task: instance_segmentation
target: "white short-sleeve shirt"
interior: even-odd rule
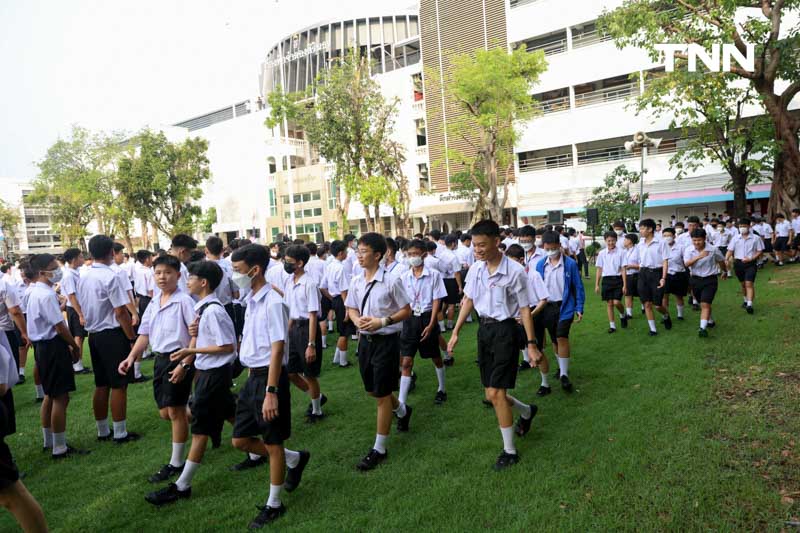
[[[234,350],[227,354],[220,354],[212,355],[201,353],[196,354],[194,365],[198,370],[207,370],[220,367],[233,362],[236,356],[235,346],[236,340],[234,325],[230,317],[214,293],[194,303],[195,314],[199,313],[200,309],[206,306],[199,321],[196,348],[217,347],[227,345],[234,345]]]
[[[64,323],[64,319],[62,314],[57,296],[53,287],[41,282],[35,282],[32,287],[28,300],[27,315],[27,327],[29,339],[33,342],[53,339],[57,334],[55,327],[60,323]]]
[[[176,290],[162,306],[161,301],[163,293],[150,302],[143,315],[138,330],[139,335],[147,335],[153,351],[159,353],[168,354],[180,349],[188,347],[191,339],[188,330],[195,318],[194,301],[190,296],[182,291]]]
[[[308,273],[304,273],[300,278],[296,280],[294,275],[290,275],[283,288],[284,294],[284,298],[289,309],[289,318],[292,320],[308,320],[311,313],[319,314],[321,308],[320,295],[317,283]]]
[[[257,292],[248,294],[240,353],[240,360],[243,365],[250,368],[265,367],[271,365],[272,351],[272,343],[286,340],[288,329],[288,311],[279,294],[267,283]],[[285,366],[288,362],[288,351],[284,349],[281,364]]]
[[[775,233],[777,237],[789,237],[790,232],[792,228],[791,227],[791,223],[785,220],[783,222],[779,222],[775,224]]]
[[[598,254],[595,267],[602,268],[602,277],[620,276],[622,267],[625,265],[626,253],[618,247],[615,247],[612,251],[607,248],[602,249]]]
[[[400,276],[405,290],[410,300],[410,304],[412,311],[416,316],[432,310],[433,300],[443,298],[447,296],[446,289],[440,272],[429,269],[423,265],[421,274],[418,278],[412,269],[406,271]]]
[[[755,254],[764,250],[763,240],[756,235],[751,233],[746,236],[738,235],[733,238],[729,246],[728,251],[733,253],[733,257],[736,259],[741,260],[745,258],[752,258]]]
[[[72,308],[72,304],[68,296],[75,294],[77,299],[77,294],[80,278],[80,273],[77,269],[73,269],[67,266],[64,270],[64,274],[60,283],[61,293],[62,295],[67,297],[66,306]]]
[[[352,279],[351,286],[345,302],[345,307],[357,309],[361,315],[376,318],[384,318],[394,314],[411,303],[400,278],[388,274],[383,267],[379,266],[372,280],[367,282],[364,274],[356,276]],[[402,330],[402,323],[398,322],[371,332],[361,330],[361,334],[368,335],[386,335],[396,333]],[[372,288],[366,296],[371,283]]]
[[[124,307],[129,302],[129,298],[121,283],[119,276],[107,265],[95,261],[90,268],[82,275],[78,290],[78,300],[81,302],[86,323],[85,328],[89,333],[93,333],[116,328],[120,326],[114,314],[114,308]]]
[[[706,244],[703,251],[708,251],[708,256],[698,260],[689,268],[692,276],[705,277],[714,276],[719,274],[719,261],[724,261],[724,256],[720,250],[715,246]],[[684,262],[688,262],[702,253],[693,246],[684,250],[683,257]]]
[[[21,304],[18,291],[13,285],[3,280],[0,280],[0,330],[5,331],[13,331],[15,326],[13,320],[10,315],[9,309],[15,307],[19,307]]]
[[[495,272],[490,274],[486,261],[476,261],[470,269],[467,275],[467,282],[464,288],[464,294],[473,301],[476,312],[482,317],[489,317],[499,321],[514,318],[519,315],[520,308],[530,305],[527,289],[527,277],[523,267],[507,257],[503,256]]]
[[[663,261],[669,259],[669,246],[664,242],[653,240],[648,243],[643,238],[637,245],[639,253],[640,263],[640,268],[663,268]]]

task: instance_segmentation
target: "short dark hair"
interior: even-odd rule
[[[650,230],[655,230],[656,224],[654,220],[649,218],[640,221],[639,225],[640,229],[642,227],[646,227],[652,229]]]
[[[785,218],[785,217],[783,213],[777,213],[775,216],[776,219],[781,218]]]
[[[341,253],[346,250],[347,246],[345,242],[341,240],[334,240],[330,246],[330,252],[333,257],[337,257]]]
[[[349,245],[350,242],[356,239],[355,235],[349,233],[345,235],[343,239],[344,242]]]
[[[386,240],[384,236],[374,232],[369,232],[362,235],[358,241],[358,244],[367,246],[374,252],[378,252],[382,258],[385,253],[387,248]]]
[[[148,250],[142,249],[141,249],[136,252],[136,260],[140,263],[144,263],[147,259],[153,255],[153,253]]]
[[[329,253],[330,247],[328,244],[324,243],[321,246],[317,247],[316,252],[317,257],[322,258],[325,254]]]
[[[120,244],[122,243],[114,242],[113,247],[114,254],[122,252],[124,249],[124,245]]]
[[[398,245],[394,238],[388,237],[385,239],[387,247],[387,251],[391,250],[395,255],[398,249]]]
[[[474,236],[479,235],[490,237],[500,237],[500,230],[498,225],[495,221],[486,219],[488,220],[482,220],[476,223],[470,230],[470,234]]]
[[[671,227],[667,227],[662,230],[662,234],[664,233],[668,233],[674,235],[675,233],[675,229]]]
[[[700,222],[700,221],[699,217],[695,216],[689,216],[687,219],[687,223],[692,223],[699,224]]]
[[[445,238],[445,242],[446,246],[449,246],[458,242],[458,239],[456,235],[452,234],[448,234]]]
[[[519,237],[535,237],[536,235],[536,229],[529,225],[525,225],[520,228],[519,229]]]
[[[427,243],[421,239],[412,239],[408,245],[408,249],[410,249],[414,248],[422,251],[423,252],[427,252]]]
[[[154,270],[158,265],[163,265],[173,269],[180,274],[181,269],[180,266],[181,264],[178,258],[174,256],[167,254],[156,258],[153,262],[153,266]]]
[[[615,240],[618,238],[616,232],[612,231],[607,231],[603,234],[603,239],[612,238]]]
[[[739,219],[738,225],[745,225],[750,226],[751,222],[751,220],[750,219],[746,217],[741,217],[743,218]]]
[[[706,239],[707,235],[706,231],[702,228],[697,228],[690,233],[691,238],[701,238]]]
[[[684,223],[679,221],[674,224],[674,226],[675,228],[680,227],[680,228],[684,228]]]
[[[463,242],[468,241],[466,240],[471,240],[472,238],[470,233],[464,233],[460,235],[459,239]]]
[[[222,239],[217,236],[209,236],[206,241],[205,246],[209,253],[213,255],[221,255],[223,248],[223,243]]]
[[[195,249],[197,246],[197,241],[190,236],[186,234],[177,234],[172,238],[171,243],[171,247],[179,247],[191,249]]]
[[[426,251],[431,252],[435,252],[437,249],[437,243],[429,240],[425,242],[426,250]]]
[[[94,259],[99,259],[101,260],[107,258],[112,253],[114,242],[109,236],[99,234],[91,238],[88,244],[89,252]]]
[[[308,249],[310,255],[316,255],[317,253],[318,248],[317,244],[311,241],[307,242],[309,243],[305,243],[305,247]]]
[[[210,289],[213,291],[219,286],[223,278],[223,272],[220,266],[214,261],[209,261],[203,260],[201,261],[191,262],[187,267],[189,273],[193,275],[208,281]]]
[[[800,208],[792,208],[791,212],[795,214],[800,214]]]
[[[635,245],[638,243],[639,238],[637,234],[633,233],[628,233],[623,237],[631,241],[632,244]]]
[[[511,244],[506,251],[507,256],[515,259],[519,259],[524,258],[525,254],[524,249],[520,245],[516,244]]]
[[[56,260],[55,256],[50,254],[43,253],[41,254],[37,254],[31,257],[30,263],[31,269],[32,267],[34,277],[38,276],[39,272],[47,270],[47,268],[52,262]]]
[[[429,232],[430,237],[434,239],[433,240],[437,241],[441,239],[442,233],[440,230],[434,229]]]
[[[64,252],[63,257],[64,262],[71,262],[79,256],[81,255],[81,250],[77,248],[69,248]]]
[[[554,231],[546,231],[542,237],[542,244],[560,244],[560,236],[558,232]]]
[[[248,265],[250,268],[257,266],[261,267],[262,273],[266,273],[269,262],[269,253],[266,247],[255,244],[249,244],[236,249],[231,256],[231,260],[235,262],[241,261]]]
[[[501,242],[498,244],[498,248],[503,251],[507,250],[505,249],[507,248],[505,243]]]
[[[205,256],[204,252],[196,249],[192,250],[191,249],[190,255],[189,262],[194,262],[198,261],[205,260]]]
[[[302,261],[304,266],[308,264],[308,261],[310,257],[310,253],[307,247],[303,245],[297,244],[293,244],[286,249],[285,255],[294,259],[297,261]]]
[[[0,265],[0,272],[5,273],[11,268],[9,264],[5,263],[1,264]]]

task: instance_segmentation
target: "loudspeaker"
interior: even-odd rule
[[[278,233],[276,237],[275,242],[281,243],[284,241],[284,237],[285,237],[284,233]]]
[[[587,225],[591,227],[596,226],[599,222],[599,214],[597,208],[587,208],[586,213]]]
[[[320,231],[316,233],[316,243],[318,244],[322,244],[324,241],[324,233]]]
[[[552,211],[547,211],[547,224],[563,224],[563,210],[554,210]]]

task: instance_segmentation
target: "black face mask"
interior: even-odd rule
[[[296,270],[297,266],[295,263],[284,263],[284,269],[286,273],[290,274],[294,274]]]

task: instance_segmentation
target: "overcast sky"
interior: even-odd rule
[[[390,14],[415,3],[411,0],[142,0],[131,2],[100,0],[0,0],[0,157],[0,178],[30,179],[36,176],[34,161],[42,158],[48,147],[76,123],[94,130],[136,130],[145,125],[171,124],[258,94],[258,68],[269,47],[283,36],[322,20],[358,15]]]

